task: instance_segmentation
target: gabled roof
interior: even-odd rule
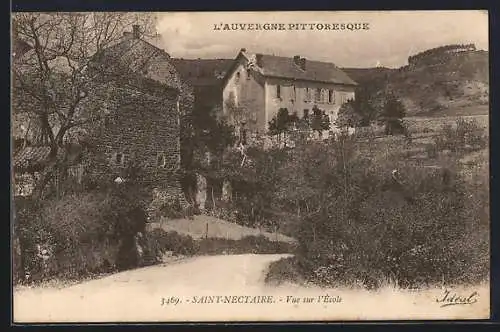
[[[127,67],[130,71],[143,77],[159,83],[164,86],[179,90],[181,85],[180,76],[171,62],[171,58],[169,54],[163,50],[142,39],[138,38],[125,37],[119,42],[114,45],[107,48],[95,56],[94,61],[104,63],[107,67],[111,61],[117,69],[121,66]]]
[[[235,59],[191,59],[173,58],[172,62],[184,80],[193,86],[199,87],[206,86],[215,86],[222,83],[224,77],[231,67]]]
[[[293,57],[286,57],[262,54],[248,54],[243,49],[240,53],[248,59],[257,62],[255,67],[264,77],[273,77],[290,79],[295,80],[301,80],[348,85],[357,85],[357,83],[349,77],[349,76],[333,63],[323,62],[306,59],[305,71],[303,70],[295,63]]]

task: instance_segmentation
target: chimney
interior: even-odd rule
[[[293,58],[293,61],[295,65],[300,66],[300,57],[299,55],[295,55]]]
[[[140,37],[140,26],[136,24],[132,26],[133,30],[133,38],[135,39],[139,39]]]
[[[133,38],[132,37],[132,32],[126,31],[124,32],[123,33],[123,37],[129,39]]]
[[[300,66],[302,70],[306,70],[306,58],[301,58],[300,61]]]
[[[256,64],[258,67],[262,67],[262,61],[263,55],[261,54],[256,54]]]

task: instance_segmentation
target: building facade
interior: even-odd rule
[[[90,77],[94,77],[92,93],[82,102],[81,107],[99,108],[99,117],[79,128],[92,138],[91,152],[83,154],[85,169],[72,167],[69,171],[77,178],[87,177],[111,183],[119,176],[125,180],[131,166],[140,166],[140,183],[152,193],[150,211],[158,210],[164,204],[174,200],[185,201],[180,181],[181,173],[181,115],[191,112],[194,100],[192,87],[182,80],[172,62],[169,54],[139,37],[139,26],[134,26],[132,32],[125,33],[120,41],[96,54],[88,64],[86,71]],[[40,171],[47,156],[48,147],[44,146],[24,148],[14,156],[17,174]],[[17,189],[20,195],[30,195],[31,185]],[[42,166],[31,171],[31,164]]]
[[[230,70],[226,76],[223,89],[224,113],[231,118],[235,125],[244,122],[246,128],[251,132],[259,134],[266,134],[269,128],[269,123],[281,108],[286,108],[289,114],[296,114],[299,118],[308,117],[316,107],[324,111],[329,117],[332,130],[336,130],[333,124],[336,119],[341,105],[351,99],[355,99],[355,89],[357,85],[350,77],[332,63],[313,61],[297,56],[292,58],[260,54],[250,54],[243,48],[237,56]]]
[[[142,173],[141,180],[143,185],[151,189],[153,196],[151,210],[159,210],[163,204],[176,200],[185,201],[180,182],[181,178],[181,119],[184,114],[191,112],[194,99],[192,87],[183,80],[173,64],[170,55],[163,50],[140,38],[138,26],[134,26],[133,33],[125,34],[122,41],[105,50],[102,54],[97,55],[94,63],[98,71],[102,67],[109,68],[109,63],[113,64],[111,74],[119,78],[108,84],[106,94],[110,109],[105,109],[98,136],[97,154],[102,157],[99,161],[95,160],[96,169],[112,169],[112,176],[117,176],[133,163],[140,166]]]

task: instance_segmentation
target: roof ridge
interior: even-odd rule
[[[293,60],[294,57],[292,56],[285,56],[273,55],[261,53],[254,53],[254,54],[258,55],[257,54],[265,56],[280,58]],[[340,68],[333,62],[327,61],[313,60],[315,59],[306,58],[308,62],[319,63],[325,64],[329,64],[333,65],[338,68]]]

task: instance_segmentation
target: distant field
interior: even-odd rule
[[[480,126],[484,128],[489,128],[489,118],[488,114],[484,115],[479,115],[457,116],[430,117],[423,117],[417,116],[404,118],[407,123],[408,123],[410,131],[414,133],[419,133],[423,132],[428,131],[436,132],[441,130],[442,126],[447,124],[454,125],[457,119],[462,118],[469,120],[473,119],[477,121]]]
[[[451,107],[447,109],[442,110],[441,109],[437,115],[436,113],[436,117],[455,116],[469,116],[484,115],[488,115],[489,113],[489,105],[473,105],[473,106]]]

